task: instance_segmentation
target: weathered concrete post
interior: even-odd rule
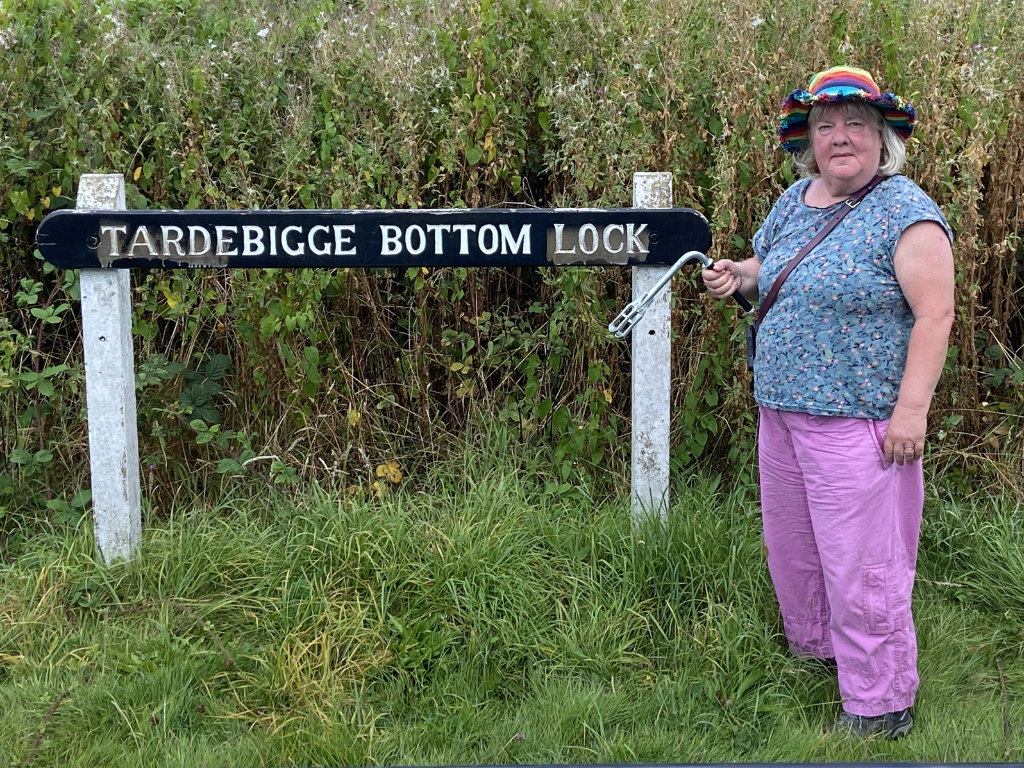
[[[130,279],[128,270],[102,269],[81,269],[81,298],[94,531],[97,548],[107,563],[131,557],[141,539],[140,485],[130,297]],[[86,174],[81,177],[77,201],[78,210],[125,210],[125,189],[123,175]]]
[[[638,520],[652,513],[666,519],[669,505],[669,446],[671,359],[671,340],[670,289],[661,291],[632,332],[632,431],[631,480],[633,517]],[[633,206],[640,208],[671,208],[673,203],[671,172],[637,173],[633,175]],[[670,267],[658,266],[632,267],[632,294],[634,298],[641,296],[655,284]]]

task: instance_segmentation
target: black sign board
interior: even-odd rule
[[[37,230],[37,244],[45,260],[60,268],[265,267],[305,268],[312,267],[671,265],[688,250],[707,252],[711,243],[710,228],[704,216],[689,208],[655,209],[624,208],[620,209],[480,209],[458,210],[294,210],[194,211],[164,210],[95,211],[60,210],[47,215]]]

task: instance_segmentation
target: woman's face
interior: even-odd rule
[[[875,176],[880,165],[882,144],[881,130],[876,128],[871,122],[840,105],[824,107],[820,114],[816,114],[814,126],[811,130],[815,160],[823,178],[841,181]]]

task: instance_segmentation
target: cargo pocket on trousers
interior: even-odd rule
[[[880,462],[883,469],[888,468],[885,458],[884,449],[885,437],[880,427],[879,422],[873,419],[866,419],[867,425]]]
[[[910,614],[909,600],[900,593],[900,572],[904,565],[899,560],[895,559],[882,564],[868,565],[863,567],[863,591],[865,627],[867,633],[871,635],[885,635],[907,626]]]

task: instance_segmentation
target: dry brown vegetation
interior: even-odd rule
[[[884,86],[916,102],[922,116],[905,171],[941,204],[954,228],[959,297],[954,351],[935,403],[932,432],[941,471],[958,477],[969,468],[988,467],[1016,487],[1021,473],[1024,376],[1020,295],[1024,124],[1020,115],[1023,74],[1020,1],[911,3],[907,0],[843,0],[826,4],[677,0],[615,2],[504,0],[500,2],[314,3],[281,9],[246,0],[209,5],[182,1],[82,6],[65,2],[13,2],[0,21],[6,55],[0,92],[3,214],[0,382],[10,394],[3,409],[3,454],[43,446],[67,467],[82,467],[81,368],[72,313],[44,328],[31,308],[59,305],[68,294],[30,255],[34,225],[49,207],[67,203],[80,173],[106,170],[127,175],[130,205],[181,207],[617,206],[629,204],[634,171],[672,170],[677,203],[704,210],[716,228],[712,257],[740,256],[775,198],[793,178],[787,159],[774,142],[774,120],[781,97],[819,69],[841,62],[868,68]],[[139,363],[170,375],[160,356],[196,371],[214,354],[228,355],[232,366],[212,404],[225,427],[218,441],[237,454],[277,457],[255,462],[284,483],[299,475],[370,484],[383,460],[397,457],[406,468],[444,453],[449,438],[479,416],[551,446],[560,478],[618,473],[628,416],[628,352],[603,330],[629,295],[625,271],[478,270],[139,274],[136,316]],[[676,283],[676,460],[683,465],[708,451],[746,465],[752,428],[736,318],[681,277]],[[181,425],[180,378],[141,392],[143,445],[153,487],[171,488],[185,465],[225,457]],[[50,374],[53,394],[41,397],[21,376],[67,362],[68,370]],[[34,304],[23,280],[39,281]]]

